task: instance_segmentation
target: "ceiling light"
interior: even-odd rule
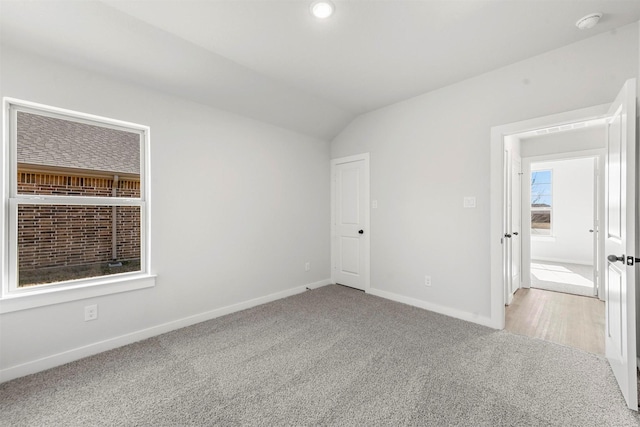
[[[593,13],[583,17],[576,22],[576,27],[581,30],[593,28],[598,22],[602,16],[602,13]]]
[[[312,13],[316,18],[323,19],[330,17],[333,13],[335,9],[334,5],[331,1],[327,0],[317,0],[311,4],[310,8]]]

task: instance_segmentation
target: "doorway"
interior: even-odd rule
[[[512,186],[520,183],[519,191],[507,189],[513,200],[506,204],[507,225],[505,237],[510,234],[511,258],[509,265],[515,265],[515,256],[520,256],[522,274],[520,282],[506,283],[505,288],[511,287],[513,293],[504,301],[507,306],[505,330],[604,355],[605,339],[605,316],[604,303],[596,298],[599,281],[598,257],[599,233],[599,219],[603,210],[600,183],[601,165],[606,144],[606,122],[602,120],[590,120],[552,129],[539,129],[509,136],[505,141],[512,158],[506,169],[511,168]],[[513,209],[517,199],[522,209]],[[521,243],[521,252],[514,247]],[[512,226],[521,223],[517,230]]]
[[[599,220],[602,209],[599,185],[601,155],[582,155],[578,152],[571,152],[546,158],[539,156],[524,159],[528,179],[523,184],[523,191],[527,196],[523,203],[523,222],[527,222],[529,247],[524,252],[528,268],[526,282],[534,288],[590,297],[598,296],[601,281],[599,275]],[[593,124],[582,132],[565,135],[565,138],[584,138],[588,136],[604,142],[604,125]],[[536,143],[535,139],[524,143]]]
[[[604,243],[600,256],[605,292],[605,351],[607,359],[629,408],[638,411],[638,386],[636,372],[636,297],[635,282],[637,233],[636,228],[637,211],[636,172],[636,79],[629,79],[624,84],[614,101],[610,104],[544,117],[492,128],[491,160],[492,166],[501,165],[491,171],[492,198],[491,233],[493,237],[491,244],[491,320],[498,328],[505,328],[504,271],[508,263],[504,249],[504,228],[506,211],[503,173],[505,166],[502,155],[508,136],[535,129],[542,130],[545,125],[560,128],[593,119],[606,119],[606,130],[605,181],[604,185],[606,196],[603,200],[605,214],[602,223],[601,239]]]
[[[332,282],[368,292],[369,287],[370,267],[370,251],[369,170],[369,153],[331,160],[331,248]]]

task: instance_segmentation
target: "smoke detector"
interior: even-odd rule
[[[592,13],[585,16],[578,20],[575,24],[577,28],[581,30],[590,29],[594,27],[599,21],[603,14],[601,13]]]

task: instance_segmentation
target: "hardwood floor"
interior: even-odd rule
[[[512,304],[506,307],[506,324],[505,329],[511,332],[545,340],[576,348],[593,353],[604,355],[605,351],[605,343],[604,334],[605,308],[604,303],[596,298],[580,296],[538,289],[526,289],[522,288],[516,292]]]

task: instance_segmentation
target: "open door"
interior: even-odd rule
[[[511,271],[510,294],[509,302],[511,301],[515,292],[520,288],[521,280],[521,272],[522,256],[521,243],[522,203],[521,197],[522,189],[522,174],[521,157],[513,155],[511,169],[511,232],[512,254],[511,258],[512,266]]]
[[[511,148],[504,150],[504,186],[504,201],[505,211],[503,231],[504,282],[505,284],[505,304],[510,305],[513,300],[514,293],[520,288],[521,277],[521,191],[522,161],[520,155],[516,151]]]
[[[604,269],[606,295],[605,342],[607,357],[629,408],[634,410],[638,409],[636,361],[635,264],[636,260],[635,235],[636,205],[635,191],[636,169],[635,163],[636,149],[636,86],[635,78],[627,81],[609,110],[611,116],[607,125],[607,151],[605,161],[605,252],[607,256]]]
[[[511,176],[511,150],[505,149],[503,153],[504,176],[503,203],[505,210],[503,225],[503,270],[504,292],[504,301],[505,305],[510,305],[512,301],[512,270],[513,266],[512,261],[513,254],[512,250],[511,233],[512,211]]]

